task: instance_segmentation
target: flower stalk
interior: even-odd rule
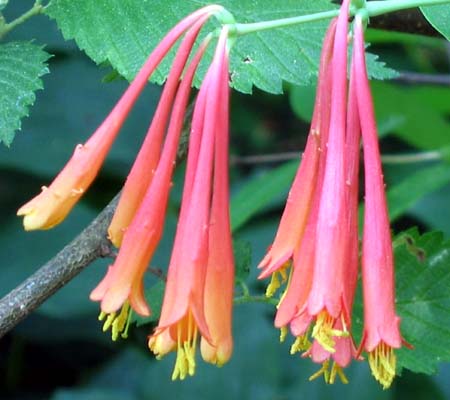
[[[331,19],[339,15],[339,9],[298,16],[258,22],[252,23],[238,23],[230,27],[237,36],[241,36],[258,32],[275,29],[288,27],[308,23]],[[386,0],[384,1],[367,1],[363,8],[355,7],[350,7],[350,15],[352,16],[364,9],[368,17],[373,17],[389,13],[417,7],[444,4],[450,3],[450,0]]]

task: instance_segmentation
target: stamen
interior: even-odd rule
[[[315,373],[309,377],[309,381],[311,381],[323,375],[324,376],[324,380],[327,384],[328,383],[330,382],[330,378],[329,365],[330,364],[329,360],[325,360],[327,361],[324,361],[321,368]]]
[[[332,328],[335,322],[335,318],[331,317],[328,312],[324,310],[319,313],[317,317],[315,325],[312,333],[312,337],[316,339],[325,350],[331,353],[335,353],[335,342],[333,337],[348,337],[349,333],[346,328],[345,323],[343,326],[343,330]]]
[[[289,276],[283,292],[276,307],[278,309],[280,305],[284,299],[287,294],[288,288],[289,288],[293,273],[293,268],[290,268],[289,271]],[[284,270],[280,271],[281,276],[282,274],[283,279],[282,283],[284,283],[286,279],[286,275],[285,277],[286,272],[287,271]],[[288,262],[284,264],[286,269],[290,267],[291,263],[292,262]]]
[[[309,339],[311,329],[309,326],[308,328],[304,334],[302,335],[297,336],[295,341],[292,345],[290,350],[290,354],[293,355],[298,352],[304,351],[308,351],[311,348],[312,344],[310,340]]]
[[[288,331],[288,330],[287,326],[284,326],[280,328],[280,339],[279,337],[280,343],[283,343],[285,341]]]
[[[128,337],[128,331],[131,320],[130,306],[127,300],[123,305],[119,314],[115,312],[108,314],[102,311],[99,315],[98,319],[101,321],[105,320],[104,325],[103,323],[102,331],[105,332],[111,328],[111,332],[112,340],[115,341],[119,338],[119,335],[125,339]]]
[[[333,384],[335,383],[336,374],[340,379],[343,384],[348,384],[349,382],[343,371],[343,369],[335,362],[334,361],[331,370],[329,381],[328,383]]]
[[[394,349],[382,341],[374,350],[369,353],[368,359],[370,368],[372,373],[377,381],[382,385],[383,389],[389,388],[393,381],[395,377],[396,365],[396,356],[394,352]]]
[[[309,350],[310,346],[311,348],[311,343],[308,339],[308,335],[307,333],[305,334],[297,337],[295,341],[292,345],[290,350],[290,354],[293,355],[298,352]]]
[[[286,283],[288,279],[287,269],[290,267],[291,263],[292,262],[288,261],[278,270],[272,273],[271,277],[271,281],[267,287],[265,295],[269,298],[274,296],[274,295],[282,285]]]
[[[182,381],[186,376],[187,368],[186,364],[186,360],[183,347],[181,343],[181,324],[181,320],[177,325],[177,353],[176,360],[172,376],[172,380],[176,380],[178,377]]]
[[[196,364],[195,359],[196,349],[198,333],[198,329],[196,325],[191,312],[189,311],[187,316],[177,323],[177,355],[173,373],[172,376],[172,380],[180,379],[181,380],[185,379],[187,375],[194,376]]]

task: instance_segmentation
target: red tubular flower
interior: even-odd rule
[[[346,143],[346,194],[348,217],[347,233],[348,237],[344,275],[344,303],[350,316],[357,282],[358,266],[358,190],[360,127],[355,85],[353,72],[350,79],[347,118]],[[337,374],[343,383],[348,383],[342,369],[348,366],[357,353],[351,336],[338,336],[332,339],[335,341],[334,351],[326,350],[316,339],[307,354],[314,362],[323,364],[322,368],[309,379],[312,379],[323,374],[327,383],[334,383]],[[350,331],[351,327],[350,317],[343,326],[344,320],[336,320],[332,330],[337,332]],[[332,359],[334,364],[329,366]]]
[[[101,308],[104,313],[114,313],[128,300],[132,308],[141,315],[149,315],[150,312],[143,293],[143,276],[162,235],[164,220],[178,145],[193,78],[198,65],[209,41],[209,37],[200,47],[189,66],[179,87],[173,107],[170,123],[163,151],[152,181],[136,214],[125,234],[119,253],[115,262],[109,269],[105,277],[92,292],[90,298],[95,301],[101,301]],[[191,47],[204,20],[202,19],[192,28],[181,47],[181,59],[185,58],[186,45]],[[115,319],[115,313],[110,317]],[[181,61],[177,57],[175,62]]]
[[[324,158],[328,133],[330,113],[330,98],[328,93],[331,89],[331,78],[328,66],[330,62],[337,20],[333,20],[325,37],[320,66],[317,94],[311,126],[306,146],[301,163],[291,188],[276,237],[268,252],[257,268],[264,268],[258,279],[265,278],[272,274],[271,282],[267,288],[266,295],[271,298],[281,285],[280,278],[285,281],[287,277],[286,270],[290,265],[289,261],[293,258],[295,263],[295,254],[303,242],[311,240],[306,238],[307,221],[311,219],[310,215],[312,211],[314,199],[320,193],[321,187],[320,178],[318,178],[319,164]],[[280,320],[288,321],[293,316],[284,310],[290,305],[291,312],[293,305],[297,306],[295,296],[305,296],[305,289],[300,289],[295,282],[293,285],[296,289],[291,290],[289,296],[283,296],[285,301],[277,315]],[[305,276],[310,277],[309,273],[305,271],[300,272],[298,267],[295,277],[290,277],[295,281],[299,280],[300,285],[311,280],[304,280]],[[310,251],[305,249],[302,253],[302,257]]]
[[[303,309],[309,293],[312,281],[314,260],[316,223],[323,179],[326,153],[327,153],[326,144],[328,140],[328,133],[330,113],[331,69],[331,63],[336,24],[336,20],[332,20],[324,40],[319,71],[318,84],[313,123],[317,120],[316,124],[312,124],[309,135],[308,144],[311,139],[317,143],[315,151],[318,153],[319,163],[316,181],[310,182],[299,182],[299,187],[304,184],[310,184],[314,191],[311,210],[308,216],[308,221],[302,238],[293,256],[293,267],[288,285],[280,301],[275,319],[275,326],[280,329],[291,323],[291,330],[295,337],[299,337],[298,342],[304,342],[302,336],[305,334],[311,318],[299,318],[299,314]]]
[[[209,17],[209,14],[203,14],[199,18],[186,35],[178,51],[150,126],[148,132],[125,183],[119,202],[108,230],[108,236],[115,246],[119,247],[122,241],[124,232],[130,223],[136,212],[144,196],[156,170],[160,155],[163,140],[175,96],[183,70],[199,31]]]
[[[355,353],[349,330],[351,322],[351,310],[357,275],[357,228],[356,223],[358,194],[359,130],[354,95],[349,106],[354,109],[347,115],[347,41],[349,1],[344,1],[337,22],[332,22],[323,46],[316,108],[320,109],[325,119],[321,122],[325,128],[320,136],[322,153],[319,158],[314,190],[306,228],[294,256],[293,268],[287,290],[281,299],[274,324],[281,328],[289,324],[292,332],[296,339],[290,353],[307,350],[304,356],[310,356],[314,362],[325,364],[317,374],[312,375],[312,379],[323,374],[327,382],[332,383],[337,375],[346,383],[341,367],[346,367]],[[334,362],[330,372],[328,367],[331,358]],[[309,335],[314,339],[311,346]]]
[[[222,70],[219,80],[221,88],[215,144],[214,181],[209,233],[209,249],[204,298],[205,315],[210,335],[211,343],[203,337],[201,341],[201,353],[204,360],[220,366],[227,362],[231,356],[233,346],[232,333],[232,311],[234,280],[234,263],[232,246],[229,207],[228,168],[228,149],[229,145],[228,118],[229,111],[228,58],[228,52],[224,49]]]
[[[221,346],[221,335],[217,335],[217,317],[213,316],[210,300],[204,299],[208,268],[215,263],[217,255],[228,255],[228,246],[219,247],[213,243],[209,244],[209,239],[216,238],[215,229],[222,231],[227,228],[227,222],[216,214],[214,208],[225,203],[223,186],[226,176],[223,169],[224,155],[219,145],[214,142],[219,139],[221,145],[226,144],[226,137],[218,139],[217,135],[224,133],[224,127],[219,125],[224,122],[224,116],[219,116],[219,110],[223,110],[220,104],[225,94],[223,88],[223,78],[228,82],[227,74],[223,74],[226,57],[227,28],[223,28],[219,39],[214,58],[203,81],[195,107],[192,139],[193,146],[189,148],[188,162],[182,204],[173,251],[168,271],[167,284],[159,323],[154,333],[149,339],[149,348],[160,358],[173,349],[178,351],[172,379],[182,378],[195,373],[195,357],[198,333],[212,346]],[[218,352],[211,357],[210,349],[206,349],[204,356],[209,361],[221,363],[221,356]],[[215,203],[211,212],[211,197],[213,174],[215,168],[214,177]],[[218,269],[212,270],[209,284],[214,288]],[[210,222],[217,224],[210,232]],[[228,263],[224,269],[230,268]],[[218,342],[214,343],[214,335]],[[220,312],[222,307],[218,305]]]
[[[179,37],[201,17],[223,10],[221,6],[211,5],[196,11],[184,19],[169,32],[152,53],[136,77],[108,116],[85,144],[77,146],[72,157],[54,180],[49,187],[43,187],[41,193],[20,208],[17,213],[20,216],[24,216],[24,226],[25,230],[49,229],[60,223],[66,217],[73,207],[95,178],[113,142],[133,105],[146,84],[150,76]]]
[[[364,326],[363,337],[360,347],[369,353],[368,359],[371,370],[376,379],[386,388],[390,386],[395,376],[396,366],[396,358],[393,349],[401,347],[402,340],[399,328],[400,319],[395,313],[395,295],[393,253],[382,171],[372,99],[366,70],[363,29],[361,18],[357,15],[354,26],[354,34],[353,71],[355,79],[363,142],[365,175],[365,206],[362,263],[362,270],[364,305]]]
[[[280,283],[277,275],[280,271],[285,276],[285,270],[293,256],[296,249],[301,241],[311,207],[312,199],[314,193],[320,153],[319,143],[325,117],[323,110],[322,100],[319,95],[316,100],[315,110],[312,120],[311,127],[306,146],[300,165],[288,196],[287,201],[275,239],[268,252],[257,267],[263,269],[259,277],[260,280],[272,275],[272,280],[267,290],[267,294],[270,298],[279,287]]]
[[[344,0],[338,20],[333,52],[332,69],[332,87],[330,125],[325,168],[316,228],[316,243],[313,278],[310,292],[305,307],[305,312],[316,319],[312,335],[326,351],[334,352],[335,341],[333,337],[341,335],[333,328],[337,320],[341,320],[343,328],[342,335],[347,335],[346,328],[350,320],[349,310],[346,306],[344,291],[346,257],[348,241],[348,213],[346,193],[345,146],[346,123],[347,59],[347,40],[349,0]]]

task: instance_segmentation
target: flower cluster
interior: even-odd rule
[[[286,287],[278,305],[275,322],[283,341],[289,328],[295,339],[290,353],[300,352],[323,366],[311,379],[323,374],[329,384],[338,376],[346,383],[343,368],[366,352],[373,375],[387,389],[395,376],[396,360],[394,352],[402,343],[394,302],[394,277],[392,247],[373,107],[366,69],[362,17],[357,14],[353,27],[353,49],[349,81],[347,77],[347,62],[350,0],[344,0],[339,17],[331,22],[323,44],[315,108],[307,144],[273,244],[260,264],[260,278],[272,277],[266,293],[270,297],[286,282]],[[171,30],[155,49],[113,110],[85,144],[77,146],[72,157],[49,187],[43,187],[41,193],[18,210],[26,230],[51,228],[63,220],[93,181],[128,114],[157,66],[178,40],[182,37],[158,105],[144,141],[123,188],[119,202],[108,231],[109,238],[119,250],[117,257],[98,286],[91,293],[90,298],[101,303],[100,320],[104,320],[103,330],[111,328],[113,339],[126,336],[132,310],[141,316],[149,316],[151,311],[144,294],[144,275],[161,239],[179,144],[194,77],[214,34],[207,35],[198,47],[194,46],[202,28],[211,16],[230,20],[230,16],[221,6],[209,5],[189,15]],[[158,359],[173,351],[177,353],[172,379],[182,379],[195,373],[197,345],[205,361],[221,366],[230,358],[233,346],[231,331],[234,271],[229,209],[228,164],[229,65],[230,25],[223,23],[213,57],[196,98],[191,125],[183,196],[159,322],[148,341],[148,346]],[[351,335],[352,321],[351,315],[360,262],[358,231],[358,190],[361,137],[363,142],[365,185],[365,209],[361,259],[364,302],[364,329],[360,347],[356,348]]]
[[[259,266],[262,270],[260,278],[272,276],[266,294],[271,297],[283,283],[288,282],[279,302],[274,325],[281,330],[281,340],[285,338],[288,326],[295,339],[290,353],[302,351],[304,356],[324,365],[312,378],[323,375],[327,382],[333,383],[337,375],[346,383],[346,378],[342,370],[353,358],[360,359],[362,351],[366,351],[372,373],[385,389],[389,387],[395,375],[396,361],[394,349],[401,347],[402,341],[399,329],[399,317],[395,314],[393,256],[392,245],[373,107],[366,69],[362,18],[357,14],[353,29],[354,40],[349,82],[347,76],[348,21],[349,0],[344,0],[338,19],[331,22],[323,45],[314,113],[307,145],[290,193],[274,242]],[[364,150],[365,207],[361,260],[364,302],[364,329],[360,347],[356,350],[351,334],[351,316],[359,266],[358,220],[358,185],[360,144],[361,136]]]
[[[100,320],[104,320],[104,330],[111,328],[114,340],[126,334],[131,309],[143,316],[149,316],[151,312],[144,295],[143,277],[162,236],[174,167],[193,80],[199,64],[214,35],[208,34],[194,52],[194,45],[202,27],[211,16],[230,18],[221,6],[211,5],[198,10],[184,19],[169,32],[149,57],[135,79],[106,119],[84,145],[78,145],[71,159],[49,187],[43,187],[43,192],[19,209],[18,215],[23,215],[25,229],[49,229],[62,221],[95,178],[126,117],[154,70],[180,37],[184,35],[176,54],[159,103],[141,148],[124,185],[118,205],[108,230],[108,235],[113,244],[120,248],[116,260],[90,296],[92,300],[101,302]],[[192,121],[183,198],[173,251],[168,271],[166,291],[159,324],[149,341],[149,347],[159,357],[173,350],[178,352],[173,378],[183,379],[195,372],[195,349],[200,331],[202,357],[208,362],[221,365],[228,361],[232,353],[231,314],[234,278],[234,265],[229,217],[228,164],[228,75],[229,31],[225,24],[221,31],[214,57],[206,74],[196,100]]]

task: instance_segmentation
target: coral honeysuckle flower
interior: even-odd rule
[[[289,324],[303,308],[309,293],[312,279],[315,248],[315,229],[324,171],[330,114],[331,68],[330,69],[336,24],[336,19],[331,23],[324,40],[319,71],[318,86],[314,112],[314,116],[320,117],[320,131],[315,130],[313,124],[309,134],[318,144],[314,151],[318,152],[319,162],[317,177],[314,182],[299,182],[300,189],[305,184],[310,184],[314,190],[312,204],[303,236],[293,255],[293,266],[287,287],[280,301],[275,319],[276,328],[282,328]],[[294,329],[297,333],[299,329]]]
[[[220,366],[227,362],[231,356],[233,347],[232,332],[232,311],[234,280],[234,265],[229,210],[228,161],[229,134],[228,130],[229,98],[228,69],[228,55],[225,50],[223,57],[222,75],[219,79],[221,86],[220,102],[218,112],[218,118],[215,146],[214,178],[209,233],[209,248],[204,297],[205,316],[208,326],[211,342],[202,337],[201,344],[201,350],[202,358],[206,361]]]
[[[360,347],[368,353],[369,365],[374,376],[384,388],[388,388],[394,379],[396,371],[396,357],[393,349],[401,348],[402,340],[399,328],[400,319],[395,312],[395,304],[394,265],[392,245],[379,149],[377,132],[371,93],[366,70],[363,29],[361,18],[357,15],[354,26],[353,72],[355,79],[363,142],[365,177],[365,204],[362,261],[363,298],[364,302],[364,324],[363,337]]]
[[[347,96],[347,40],[349,0],[344,0],[337,23],[333,52],[332,67],[332,85],[330,122],[325,167],[316,226],[316,241],[313,278],[310,291],[303,310],[315,319],[315,325],[312,331],[312,337],[318,341],[324,349],[334,353],[334,337],[349,335],[345,327],[349,325],[351,316],[346,302],[345,289],[345,272],[347,260],[348,234],[348,207],[346,195],[346,156],[345,151]],[[334,327],[337,320],[341,320],[343,329],[340,334]]]
[[[280,301],[275,321],[276,326],[285,330],[288,324],[296,339],[291,349],[291,353],[306,350],[303,356],[310,356],[314,362],[324,363],[322,367],[311,379],[323,374],[327,382],[333,382],[337,374],[345,382],[347,381],[340,368],[347,366],[355,352],[349,329],[351,322],[351,308],[356,281],[357,259],[352,258],[356,237],[351,233],[357,213],[357,177],[358,171],[354,164],[358,162],[357,126],[354,126],[352,132],[347,132],[347,41],[349,1],[344,1],[337,22],[332,22],[324,42],[319,79],[318,91],[319,107],[321,98],[326,99],[322,105],[322,113],[328,118],[323,122],[327,128],[322,134],[320,146],[322,151],[319,161],[314,193],[304,234],[294,254],[293,268],[287,289]],[[329,364],[331,357],[335,361],[329,372]],[[310,336],[313,340],[311,345]]]
[[[73,207],[90,185],[96,176],[113,142],[137,98],[147,83],[150,76],[178,38],[201,17],[223,11],[223,6],[209,5],[189,15],[173,28],[153,51],[140,71],[108,116],[84,145],[77,145],[73,155],[66,165],[48,187],[42,187],[42,192],[19,209],[17,214],[24,217],[24,226],[25,230],[49,229],[60,223],[66,217]]]
[[[172,379],[182,378],[195,373],[195,356],[199,333],[212,346],[221,346],[221,340],[224,336],[217,331],[221,323],[214,314],[214,298],[204,300],[205,286],[208,278],[213,289],[216,284],[216,274],[221,272],[216,264],[209,279],[207,270],[215,262],[217,257],[228,253],[228,244],[221,248],[219,244],[209,243],[209,239],[217,239],[216,229],[227,229],[227,223],[215,212],[217,207],[226,204],[223,196],[227,194],[223,187],[226,176],[223,171],[224,151],[214,144],[217,139],[223,146],[227,138],[216,138],[220,134],[224,134],[224,127],[219,125],[224,122],[225,116],[218,115],[223,109],[220,104],[223,100],[223,79],[228,83],[228,74],[224,74],[224,65],[227,55],[227,46],[228,28],[224,27],[219,38],[214,58],[203,81],[194,111],[195,119],[190,140],[195,142],[189,148],[187,168],[181,210],[171,259],[168,270],[167,283],[159,323],[149,341],[149,348],[160,358],[173,349],[178,351]],[[204,356],[209,361],[221,364],[229,356],[225,347],[224,360],[219,353],[211,353],[211,348],[204,347]],[[211,193],[214,188],[215,203],[211,212]],[[221,312],[225,308],[218,304],[216,312]],[[217,224],[210,233],[210,223]]]
[[[171,179],[175,164],[176,154],[181,133],[193,78],[198,65],[211,38],[208,36],[197,51],[186,72],[178,89],[174,103],[167,135],[161,157],[151,183],[148,187],[144,197],[130,225],[126,231],[117,257],[104,278],[92,292],[90,298],[95,301],[101,301],[101,309],[104,314],[112,313],[110,318],[114,319],[117,310],[128,302],[137,313],[143,315],[150,315],[150,310],[145,299],[143,291],[143,276],[158,244],[162,234],[166,209],[171,185]],[[191,48],[201,26],[194,26],[188,34],[180,48],[181,58],[185,58],[186,45]],[[180,62],[178,54],[174,63]],[[166,101],[171,100],[165,97]]]
[[[278,274],[285,280],[286,273],[285,269],[289,266],[291,260],[303,237],[314,195],[320,187],[317,183],[319,160],[323,156],[324,146],[323,136],[327,133],[329,123],[330,101],[328,94],[330,88],[327,67],[331,57],[331,50],[335,32],[335,21],[334,19],[327,33],[322,54],[318,88],[314,111],[306,147],[298,170],[290,191],[275,239],[268,252],[260,263],[258,267],[263,269],[258,279],[262,279],[272,275],[271,281],[266,292],[267,297],[271,297],[281,285]]]
[[[354,298],[358,272],[358,191],[360,126],[354,78],[352,73],[349,88],[349,93],[347,117],[346,144],[346,193],[348,212],[348,237],[345,269],[344,274],[345,278],[344,285],[344,298],[350,315]],[[322,368],[310,378],[310,380],[322,375],[327,383],[333,383],[338,375],[343,383],[349,383],[342,369],[348,366],[357,353],[353,340],[350,335],[346,336],[339,335],[333,338],[335,345],[333,351],[327,350],[316,340],[303,356],[309,356],[315,363],[322,363]],[[332,327],[336,332],[351,331],[351,319],[346,320],[347,326],[343,327],[343,320],[337,319]]]
[[[124,185],[121,196],[112,220],[108,229],[108,236],[115,246],[119,247],[122,241],[124,232],[130,223],[136,212],[144,196],[156,170],[160,155],[163,140],[176,92],[178,88],[179,81],[192,48],[200,30],[210,15],[206,14],[201,16],[187,33],[178,51],[153,118],[144,141]]]

